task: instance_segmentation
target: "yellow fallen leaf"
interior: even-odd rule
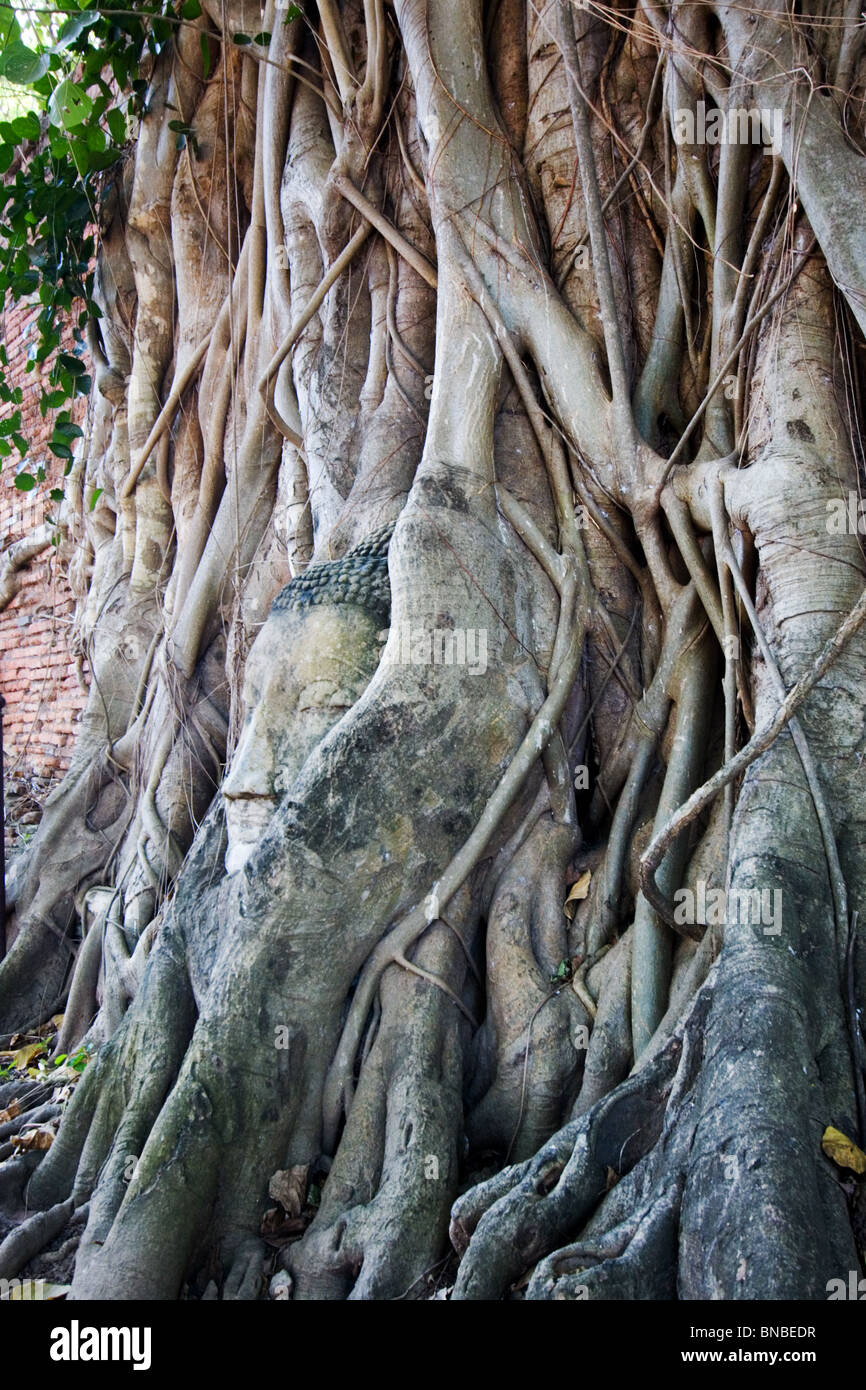
[[[827,1126],[822,1138],[822,1148],[824,1152],[837,1166],[849,1169],[861,1175],[866,1173],[866,1153],[855,1143],[839,1130],[832,1126]]]
[[[8,1122],[18,1116],[21,1112],[21,1106],[17,1098],[13,1098],[8,1107],[0,1111],[0,1124]]]
[[[14,1067],[23,1070],[27,1068],[32,1058],[44,1051],[45,1047],[44,1042],[40,1041],[39,1042],[26,1044],[20,1048],[13,1054],[12,1061]]]
[[[590,870],[585,870],[573,885],[565,901],[563,909],[568,919],[573,920],[576,910],[576,902],[587,898],[592,875]]]

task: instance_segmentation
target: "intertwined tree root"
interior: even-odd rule
[[[450,1235],[461,1260],[452,1300],[501,1299],[525,1272],[532,1271],[526,1298],[668,1298],[676,1296],[677,1247],[676,1234],[687,1156],[695,1124],[693,1087],[701,1063],[701,1036],[709,1001],[708,987],[698,996],[685,1021],[653,1060],[586,1113],[557,1132],[533,1157],[470,1189],[453,1207]]]

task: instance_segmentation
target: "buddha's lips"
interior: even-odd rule
[[[230,839],[260,838],[261,833],[271,819],[277,807],[276,798],[262,795],[252,795],[237,797],[225,797],[226,813]]]

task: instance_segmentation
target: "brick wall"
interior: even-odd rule
[[[0,613],[0,689],[6,701],[3,719],[6,789],[17,793],[28,780],[44,784],[57,778],[68,766],[79,715],[87,697],[79,681],[71,647],[72,597],[54,548],[50,547],[19,572],[21,587],[15,599]],[[35,321],[40,308],[37,302],[7,303],[0,317],[0,338],[8,354],[7,384],[23,388],[22,432],[31,444],[27,470],[34,474],[40,463],[46,468],[46,481],[28,493],[14,488],[17,451],[3,461],[0,470],[0,550],[36,529],[56,507],[48,496],[50,488],[62,485],[63,465],[46,447],[52,428],[38,410],[40,370],[47,374],[51,363],[24,371],[29,346],[36,343]],[[79,397],[73,416],[81,423],[87,404]],[[16,407],[0,404],[0,417],[7,415]],[[63,350],[72,351],[71,334]]]

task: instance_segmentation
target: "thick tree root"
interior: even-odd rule
[[[586,1055],[581,1088],[572,1112],[574,1118],[589,1111],[596,1102],[609,1093],[627,1075],[631,1061],[631,1024],[630,1001],[631,965],[631,930],[630,928],[589,973],[588,985],[598,994],[598,1005]]]
[[[558,1251],[538,1263],[524,1295],[529,1300],[576,1300],[593,1299],[646,1300],[671,1299],[676,1296],[677,1274],[677,1233],[683,1178],[677,1177],[631,1217],[597,1241],[579,1241]]]
[[[456,1203],[452,1215],[452,1243],[464,1252],[452,1298],[463,1300],[500,1299],[519,1276],[580,1230],[607,1190],[611,1179],[628,1174],[653,1148],[661,1133],[683,1050],[682,1035],[676,1035],[643,1073],[633,1076],[597,1104],[587,1114],[563,1127],[534,1157],[470,1191]]]
[[[396,1298],[412,1290],[440,1255],[447,1238],[449,1211],[456,1190],[461,1146],[463,1056],[467,1026],[453,1000],[434,984],[392,965],[382,980],[379,1029],[363,1066],[345,1130],[324,1190],[321,1209],[301,1243],[292,1248],[288,1265],[295,1280],[295,1299],[349,1298],[354,1300]],[[414,961],[460,996],[467,969],[465,951],[453,932],[443,925],[433,928],[419,945]],[[448,919],[455,917],[456,901]]]
[[[0,1278],[16,1277],[29,1260],[41,1250],[67,1226],[74,1209],[74,1201],[70,1198],[64,1202],[56,1205],[43,1212],[37,1212],[10,1233],[0,1245]]]
[[[499,880],[488,915],[487,941],[487,1018],[472,1044],[478,1077],[488,1078],[486,1087],[467,1118],[467,1136],[474,1149],[497,1149],[508,1158],[528,1157],[562,1121],[576,1089],[575,1080],[590,1016],[567,983],[557,988],[556,972],[569,953],[563,907],[565,870],[576,845],[575,828],[556,824],[546,815],[539,820]]]
[[[141,1004],[127,1015],[117,1033],[87,1069],[71,1101],[57,1137],[28,1185],[27,1196],[29,1205],[47,1209],[72,1198],[77,1208],[93,1197],[86,1231],[81,1243],[83,1269],[87,1254],[98,1245],[123,1199],[156,1114],[175,1077],[192,1024],[193,1003],[183,965],[174,955],[169,935],[162,940],[141,993]]]

